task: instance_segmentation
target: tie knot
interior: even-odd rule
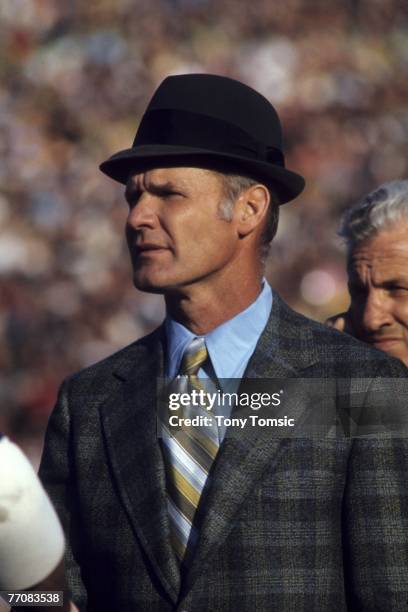
[[[208,357],[207,349],[206,347],[204,338],[195,338],[186,349],[183,356],[180,368],[180,375],[195,376],[202,365],[204,364]]]

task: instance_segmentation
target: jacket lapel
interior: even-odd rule
[[[123,381],[123,397],[115,396],[114,400],[101,408],[102,422],[114,478],[121,498],[132,526],[163,588],[173,602],[177,599],[180,583],[180,573],[174,553],[169,540],[169,527],[166,502],[165,472],[157,432],[156,416],[157,412],[157,379],[163,374],[163,335],[161,327],[152,334],[134,345],[127,353],[126,362],[115,372],[115,376]]]
[[[251,427],[233,437],[228,437],[224,440],[213,468],[211,483],[207,496],[202,499],[202,522],[200,528],[200,538],[183,583],[183,592],[187,591],[202,571],[207,559],[225,539],[233,527],[235,516],[255,485],[260,480],[265,469],[271,471],[288,444],[288,440],[282,437],[272,437],[269,428]],[[317,355],[313,342],[313,336],[307,320],[290,310],[274,291],[271,316],[245,372],[245,379],[284,379],[301,377],[307,368],[317,362]],[[303,402],[291,406],[290,415],[300,418],[304,408]]]

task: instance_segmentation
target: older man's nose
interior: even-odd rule
[[[391,311],[392,307],[391,300],[380,290],[372,290],[367,296],[362,315],[362,326],[366,333],[373,333],[387,326],[392,325],[393,320]]]

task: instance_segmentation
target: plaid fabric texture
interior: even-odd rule
[[[270,439],[267,433],[224,440],[217,457],[208,494],[200,500],[201,518],[199,541],[186,573],[182,577],[171,543],[166,504],[165,469],[156,430],[156,377],[163,373],[163,333],[160,329],[104,361],[73,376],[62,385],[58,401],[49,423],[40,473],[62,519],[69,543],[67,554],[68,577],[74,600],[82,611],[109,612],[161,611],[218,612],[340,612],[351,611],[405,612],[408,608],[408,443],[402,439]],[[271,318],[247,367],[247,378],[287,377],[334,378],[360,377],[405,377],[407,371],[401,364],[347,336],[309,320],[291,311],[275,294]]]

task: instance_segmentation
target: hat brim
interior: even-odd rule
[[[204,149],[167,145],[143,145],[120,151],[109,158],[100,165],[100,170],[109,177],[125,185],[131,173],[137,173],[155,167],[173,167],[178,166],[199,167],[228,172],[241,172],[245,175],[250,176],[271,186],[279,199],[279,203],[283,204],[296,198],[304,189],[305,182],[302,176],[283,167],[264,162],[235,155],[227,155]]]

